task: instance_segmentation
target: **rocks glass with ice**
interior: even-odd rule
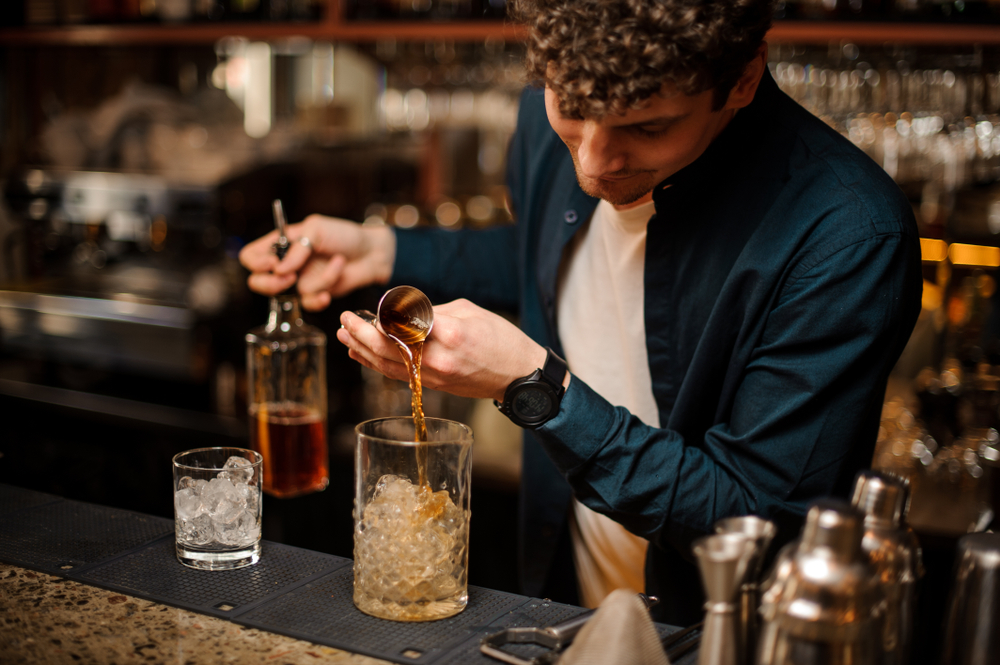
[[[366,421],[356,426],[357,442],[355,462],[354,603],[362,612],[381,618],[402,621],[430,621],[458,614],[468,603],[468,557],[472,430],[458,422],[427,417],[427,443],[416,444],[413,417],[392,417]]]
[[[261,529],[261,490],[262,456],[254,451],[237,448],[218,447],[197,449],[180,453],[173,458],[173,470],[176,554],[180,562],[189,567],[206,570],[229,570],[253,564],[259,560]]]

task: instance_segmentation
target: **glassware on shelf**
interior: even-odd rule
[[[854,142],[884,168],[899,184],[929,183],[927,197],[935,201],[969,185],[993,182],[1000,178],[1000,78],[994,63],[984,63],[982,56],[962,55],[863,52],[858,46],[849,43],[822,53],[777,47],[777,60],[771,63],[772,73],[780,87],[798,102]]]

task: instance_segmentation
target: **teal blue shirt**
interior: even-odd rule
[[[797,536],[798,522],[812,499],[833,495],[846,497],[854,474],[870,463],[888,374],[901,353],[919,313],[921,290],[919,239],[910,204],[885,172],[851,143],[789,99],[766,73],[752,105],[742,110],[696,161],[654,189],[655,214],[648,222],[644,280],[644,311],[647,352],[661,427],[650,427],[573,376],[557,417],[526,435],[521,498],[520,572],[524,594],[546,596],[552,577],[572,573],[572,562],[555,558],[571,495],[649,540],[646,589],[664,599],[657,618],[680,625],[702,616],[700,585],[689,544],[722,517],[755,514],[776,520],[785,539]],[[527,90],[522,98],[518,124],[508,157],[508,181],[517,224],[480,231],[399,230],[393,281],[422,287],[437,304],[461,296],[483,306],[519,312],[522,329],[539,343],[561,350],[556,320],[556,281],[563,247],[590,216],[598,201],[579,190],[568,150],[548,124],[541,90]]]

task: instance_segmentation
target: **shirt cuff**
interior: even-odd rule
[[[620,419],[612,405],[594,391],[574,374],[562,399],[559,412],[554,418],[535,430],[536,436],[552,461],[564,473],[568,473],[585,463],[598,452],[609,438],[609,433],[615,430]]]

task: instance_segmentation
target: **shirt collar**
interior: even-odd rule
[[[766,66],[752,102],[737,113],[719,135],[695,161],[665,179],[654,188],[653,197],[659,209],[665,198],[673,195],[677,191],[688,191],[710,185],[724,174],[743,166],[759,149],[759,144],[765,134],[761,129],[766,124],[781,93],[770,73]]]

